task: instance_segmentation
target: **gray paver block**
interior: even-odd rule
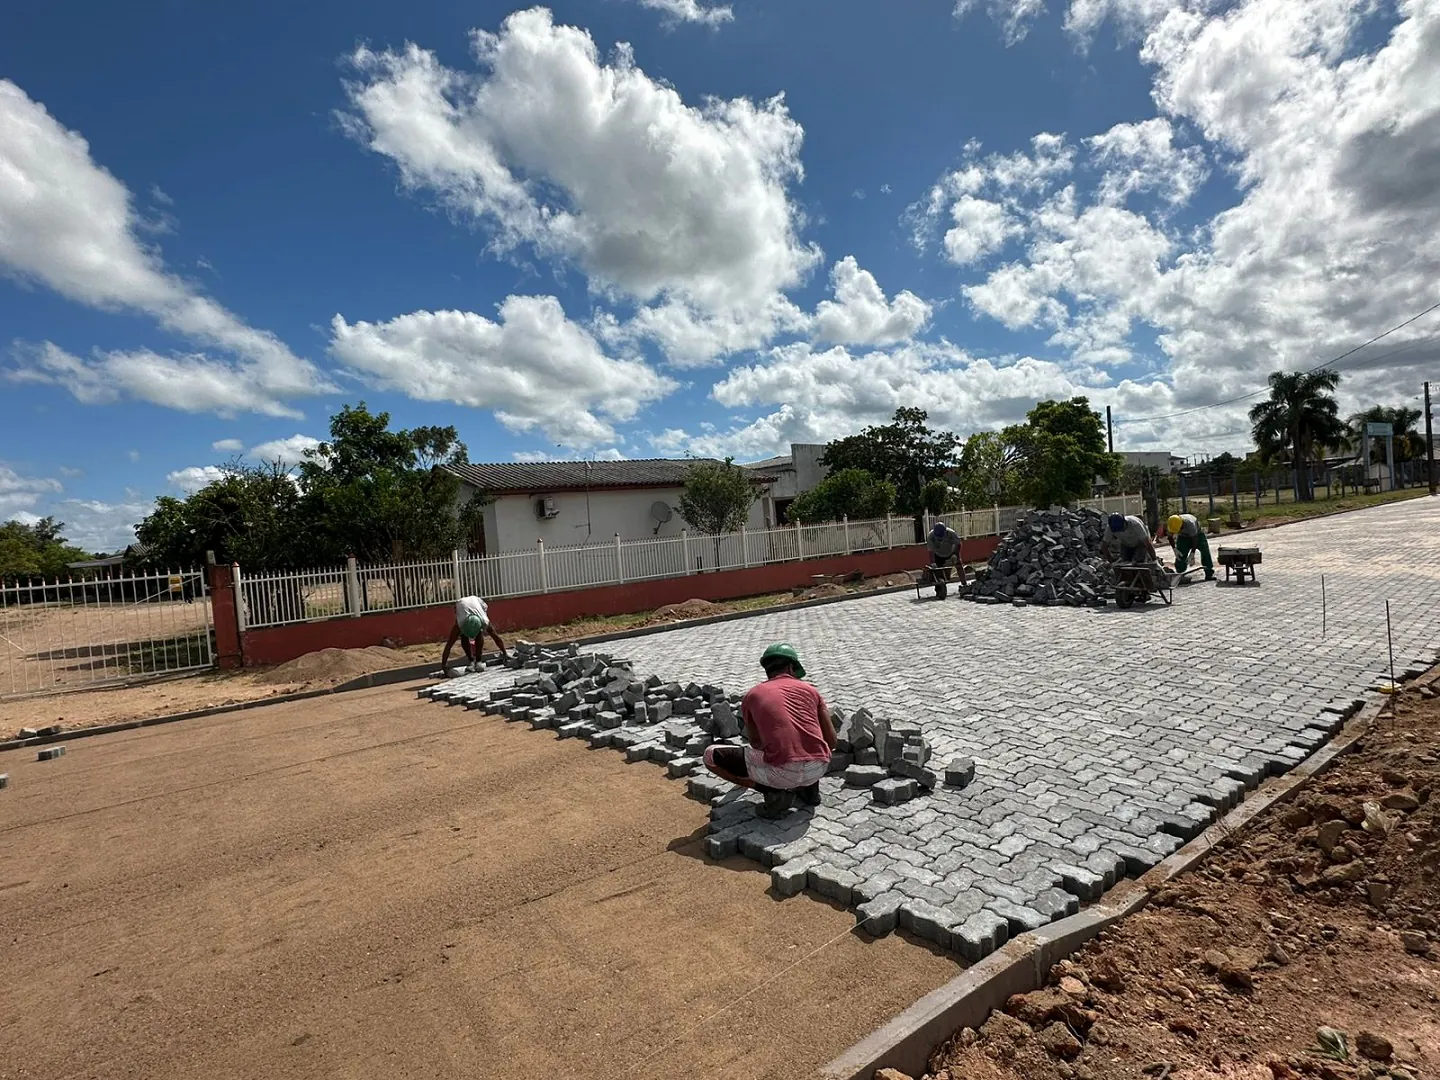
[[[881,937],[893,932],[898,926],[899,913],[907,898],[897,892],[882,892],[858,904],[855,909],[858,928],[874,937]]]
[[[993,912],[983,910],[971,916],[962,924],[951,929],[951,948],[958,952],[966,959],[973,962],[982,959],[1002,946],[1009,940],[1009,922]]]
[[[807,888],[821,896],[834,900],[847,908],[851,905],[851,889],[861,881],[857,875],[826,862],[819,861],[809,869],[807,877]]]
[[[852,765],[844,772],[844,781],[847,787],[864,788],[870,787],[888,778],[888,772],[883,766],[873,765]]]
[[[918,786],[914,780],[903,778],[890,777],[875,784],[870,789],[875,802],[884,805],[897,805],[914,798],[918,791]]]
[[[947,763],[945,771],[945,782],[947,786],[955,788],[963,788],[967,786],[973,781],[975,773],[975,765],[973,759],[968,757],[953,758]]]
[[[64,745],[60,745],[40,749],[37,754],[37,761],[47,761],[56,759],[65,755],[66,749]]]

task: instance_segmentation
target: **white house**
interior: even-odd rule
[[[691,527],[681,519],[678,509],[685,473],[698,459],[644,459],[640,460],[478,464],[448,467],[462,483],[461,505],[479,494],[490,499],[468,543],[470,555],[487,555],[534,550],[541,539],[548,548],[612,542],[617,533],[622,540],[675,537]],[[751,478],[759,496],[752,506],[747,528],[763,529],[766,493],[777,477],[770,472],[752,470]]]
[[[819,461],[828,444],[791,444],[790,454],[770,458],[743,465],[754,474],[773,477],[762,500],[763,519],[767,528],[788,523],[787,511],[791,502],[799,495],[811,490],[828,475],[829,469]]]

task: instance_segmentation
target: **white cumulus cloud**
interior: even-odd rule
[[[434,196],[456,215],[488,229],[491,248],[502,253],[522,247],[578,265],[597,294],[641,306],[633,332],[655,337],[681,363],[702,363],[723,352],[759,346],[777,329],[785,290],[801,283],[820,258],[819,250],[798,240],[801,215],[790,199],[787,185],[800,179],[802,130],[779,97],[757,103],[743,98],[688,105],[673,87],[650,78],[638,67],[628,46],[618,45],[607,63],[583,29],[555,25],[548,10],[537,8],[509,15],[496,33],[476,30],[471,36],[478,72],[446,68],[433,53],[413,45],[398,51],[356,50],[347,127],[365,146],[395,162],[406,187]]]
[[[188,496],[225,477],[225,471],[218,466],[190,466],[168,473],[166,477],[168,483],[177,488]]]
[[[16,518],[33,508],[43,499],[62,491],[63,487],[58,479],[23,475],[7,464],[0,462],[0,520]],[[27,517],[28,523],[35,523]]]
[[[908,290],[900,292],[892,301],[887,298],[873,275],[860,267],[854,256],[847,256],[833,267],[831,277],[835,300],[820,301],[814,318],[814,335],[820,341],[843,344],[879,345],[892,344],[911,339],[928,324],[932,310],[930,305]]]
[[[332,323],[331,354],[375,384],[398,390],[418,400],[448,402],[492,410],[504,425],[516,432],[539,431],[565,446],[589,447],[616,440],[614,423],[631,421],[643,407],[670,394],[677,385],[639,360],[611,358],[589,332],[569,320],[555,297],[509,297],[500,305],[498,321],[465,311],[413,312],[382,323],[349,322],[337,314]]]
[[[58,383],[85,401],[131,397],[186,409],[197,399],[196,381],[236,388],[231,409],[277,413],[285,400],[329,390],[327,381],[312,364],[294,355],[275,335],[253,328],[167,269],[157,251],[139,242],[141,226],[129,189],[91,158],[87,142],[77,133],[67,129],[14,83],[0,78],[0,270],[24,282],[37,282],[76,302],[102,309],[147,313],[168,331],[229,355],[225,360],[206,357],[160,357],[152,353],[102,353],[56,365],[37,363],[49,350],[18,350],[19,372],[32,380]]]
[[[254,461],[266,464],[277,463],[283,467],[290,468],[304,461],[306,451],[316,448],[322,443],[320,439],[298,433],[289,437],[267,441],[252,447],[247,451],[247,456]]]
[[[237,453],[244,450],[244,444],[241,440],[233,438],[227,438],[212,442],[212,449],[222,452]]]
[[[693,22],[714,27],[733,20],[733,11],[729,5],[715,5],[707,6],[695,0],[637,0],[642,6],[660,11],[673,20],[685,22]]]

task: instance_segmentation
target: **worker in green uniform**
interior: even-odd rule
[[[1166,529],[1170,544],[1176,554],[1175,571],[1183,574],[1188,566],[1191,554],[1198,549],[1205,572],[1205,580],[1210,581],[1215,579],[1214,567],[1207,539],[1195,516],[1190,514],[1178,514],[1169,516]]]

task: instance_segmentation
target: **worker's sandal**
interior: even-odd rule
[[[764,791],[764,805],[756,811],[757,816],[768,819],[776,819],[782,817],[794,807],[794,797],[791,791],[773,789]]]

